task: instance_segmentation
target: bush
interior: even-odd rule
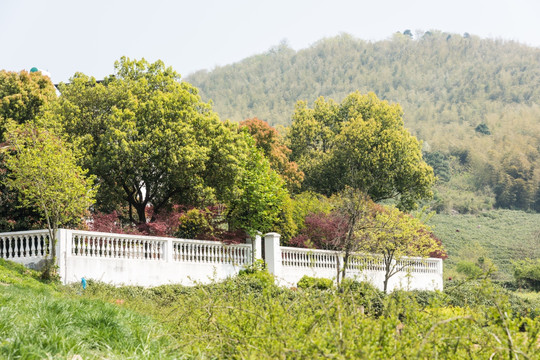
[[[340,291],[346,295],[352,295],[358,305],[364,306],[364,310],[366,314],[371,314],[377,317],[381,315],[384,309],[384,301],[387,295],[384,291],[380,290],[370,283],[368,282],[362,282],[347,278],[344,278],[340,284]]]
[[[525,259],[514,263],[514,276],[518,285],[524,287],[532,289],[540,292],[540,259],[533,260],[531,259]]]
[[[275,281],[274,276],[267,271],[266,266],[263,260],[257,259],[253,264],[246,266],[246,268],[239,271],[238,278],[247,278],[252,280],[252,283],[250,285],[251,288],[257,290],[263,289],[275,285]]]
[[[304,275],[299,281],[297,285],[299,287],[297,288],[305,289],[312,288],[316,289],[323,290],[331,289],[333,286],[333,282],[331,279],[311,277]]]

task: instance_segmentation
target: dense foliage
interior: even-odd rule
[[[298,162],[301,170],[306,174],[303,187],[328,196],[343,190],[347,186],[358,189],[369,195],[375,201],[394,199],[399,207],[409,210],[415,208],[418,200],[431,197],[431,187],[434,181],[433,170],[423,161],[419,141],[403,127],[402,110],[398,105],[379,100],[374,93],[363,95],[358,92],[350,93],[339,105],[332,100],[327,101],[322,97],[315,101],[313,108],[309,108],[305,102],[297,103],[288,137],[292,152],[292,159]]]
[[[67,287],[46,285],[36,281],[32,272],[0,260],[0,305],[0,356],[7,358],[131,358],[223,358],[234,359],[257,358],[264,359],[287,358],[461,358],[466,359],[505,358],[533,358],[537,355],[540,323],[538,302],[522,300],[487,282],[461,283],[448,288],[444,293],[419,291],[409,292],[399,291],[386,295],[368,284],[349,281],[339,291],[333,287],[321,290],[311,287],[304,289],[279,288],[269,282],[267,273],[256,271],[217,283],[192,287],[169,285],[153,288],[119,287],[93,282],[84,290],[77,284]]]
[[[0,142],[5,140],[4,136],[7,121],[11,120],[18,124],[22,124],[34,119],[41,114],[45,105],[56,98],[55,89],[49,77],[43,75],[39,72],[30,73],[26,71],[16,72],[11,72],[4,70],[0,70]]]
[[[216,109],[221,115],[238,121],[255,116],[266,120],[273,125],[290,125],[295,104],[300,100],[311,102],[322,96],[340,101],[353,91],[365,93],[372,91],[381,99],[399,103],[403,108],[405,126],[424,143],[425,158],[439,178],[434,205],[438,211],[474,212],[495,207],[539,210],[540,157],[536,146],[540,137],[540,91],[537,85],[540,81],[540,50],[510,41],[481,39],[475,36],[427,31],[413,37],[397,33],[386,41],[368,42],[345,35],[322,40],[306,49],[295,51],[282,44],[266,53],[248,58],[236,64],[217,68],[210,72],[197,72],[188,79],[200,89],[203,98],[213,100]]]

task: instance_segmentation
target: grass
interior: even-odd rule
[[[154,319],[131,310],[95,299],[88,299],[59,285],[42,283],[37,280],[38,274],[13,263],[2,261],[0,267],[0,359],[25,359],[72,358],[77,355],[85,359],[97,359],[156,358],[168,352],[168,343],[161,327]]]
[[[258,272],[228,279],[222,282],[190,287],[171,285],[149,288],[131,286],[117,287],[89,280],[86,291],[78,284],[64,286],[39,282],[36,274],[10,262],[0,262],[0,277],[3,281],[0,290],[0,359],[75,359],[79,357],[87,359],[275,359],[364,358],[368,359],[395,358],[442,358],[465,359],[506,358],[522,358],[537,359],[540,351],[540,300],[536,295],[509,292],[488,281],[453,283],[442,292],[416,291],[412,292],[398,291],[388,295],[365,283],[348,282],[342,289],[291,289],[274,286],[268,273]]]
[[[513,270],[512,261],[527,258],[540,258],[540,214],[508,210],[495,210],[473,215],[453,215],[437,214],[430,221],[436,234],[442,241],[450,256],[445,262],[445,273],[452,273],[457,263],[461,260],[471,260],[475,261],[480,257],[485,257],[491,259],[498,269],[498,275],[499,279],[508,281],[513,279]]]

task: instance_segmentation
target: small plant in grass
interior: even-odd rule
[[[331,279],[323,278],[312,277],[305,275],[299,280],[299,281],[297,285],[299,289],[310,289],[327,290],[332,288],[333,286],[333,282]]]
[[[240,270],[238,276],[241,277],[246,277],[255,279],[260,282],[261,286],[264,288],[274,285],[275,281],[274,276],[267,271],[265,262],[260,259],[256,259],[252,264],[248,265],[243,269]]]

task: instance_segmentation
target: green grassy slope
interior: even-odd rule
[[[87,299],[77,293],[51,284],[45,284],[38,281],[38,274],[23,267],[0,259],[0,359],[35,359],[56,358],[71,359],[78,355],[85,359],[100,359],[155,358],[168,353],[166,341],[157,323],[148,317],[115,305],[98,300]]]
[[[459,260],[470,260],[474,261],[479,257],[489,257],[499,269],[499,278],[507,280],[512,279],[512,261],[524,258],[535,258],[540,257],[540,214],[508,210],[494,210],[474,215],[453,215],[437,214],[430,221],[436,234],[442,241],[450,256],[445,262],[445,267],[451,272]]]
[[[270,274],[262,272],[231,278],[219,283],[189,287],[170,285],[148,289],[139,287],[116,287],[90,281],[84,293],[77,284],[57,287],[37,282],[33,273],[27,273],[25,269],[1,262],[0,275],[3,280],[0,291],[0,359],[78,359],[192,359],[277,359],[361,358],[370,359],[395,358],[436,358],[485,359],[495,354],[497,358],[512,358],[512,354],[518,351],[529,358],[534,358],[540,326],[538,303],[518,298],[490,283],[450,284],[444,292],[397,292],[387,295],[367,284],[350,283],[340,291],[334,288],[325,290],[280,288],[272,284]],[[508,338],[512,339],[511,348],[500,343]]]

